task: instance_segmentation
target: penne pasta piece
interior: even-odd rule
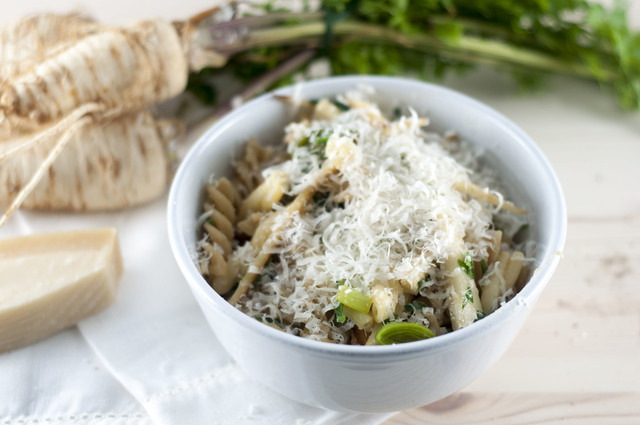
[[[424,271],[417,267],[415,267],[403,274],[403,278],[399,279],[399,283],[406,293],[413,295],[418,295],[420,288],[421,283],[424,283],[426,278],[428,278],[428,273]]]
[[[494,230],[493,233],[493,237],[492,242],[488,250],[489,258],[488,256],[488,261],[487,265],[491,265],[497,260],[500,253],[501,249],[502,238],[503,234],[501,230]]]
[[[502,200],[492,193],[468,181],[466,182],[455,182],[453,186],[454,189],[460,192],[471,196],[483,202],[485,202],[495,206],[499,206],[504,210],[519,214],[527,214],[527,211],[516,206],[511,202],[506,200]]]
[[[337,170],[341,170],[353,160],[356,154],[357,147],[354,143],[353,140],[347,137],[331,136],[327,142],[326,150],[327,162]]]
[[[283,195],[287,187],[286,177],[281,171],[276,171],[252,191],[246,199],[242,203],[239,210],[239,219],[243,220],[253,212],[261,212],[270,211],[274,203],[279,202]]]
[[[388,319],[395,311],[401,291],[402,293],[400,286],[395,282],[391,281],[386,284],[381,282],[375,282],[371,290],[371,300],[372,298],[371,313],[373,319],[376,323],[380,323]]]
[[[250,286],[260,274],[259,272],[254,272],[248,271],[243,277],[240,281],[235,291],[229,299],[229,304],[236,305],[242,296],[249,290]],[[252,263],[252,268],[262,270],[269,259],[271,254],[267,252],[261,252],[254,260]],[[273,243],[268,246],[273,247]]]
[[[507,252],[501,252],[497,261],[498,262],[493,263],[493,267],[486,277],[482,279],[481,288],[482,286],[481,302],[485,314],[490,314],[498,307],[497,302],[499,298],[505,291],[504,278],[505,271],[509,261],[510,254]]]
[[[453,330],[461,329],[473,323],[478,317],[478,311],[483,311],[479,293],[474,279],[467,275],[459,265],[457,261],[465,256],[461,248],[456,255],[450,255],[444,263],[444,267],[449,288],[449,313]],[[459,244],[463,245],[461,239]]]
[[[273,227],[276,219],[281,212],[272,212],[267,214],[263,220],[259,223],[254,233],[250,242],[253,249],[257,252],[266,244],[269,238],[273,232]]]
[[[418,284],[420,280],[414,280],[400,279],[399,282],[404,291],[412,295],[417,295],[419,291],[419,286]]]
[[[339,108],[333,103],[326,99],[320,99],[316,104],[313,112],[312,119],[315,120],[321,120],[328,121],[334,119],[341,112]]]
[[[524,256],[522,252],[516,251],[511,254],[508,264],[504,270],[505,292],[513,288],[520,274],[524,260]]]

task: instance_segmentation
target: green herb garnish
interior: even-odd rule
[[[464,295],[463,299],[462,308],[464,309],[468,303],[474,304],[474,301],[472,289],[471,287],[468,287]]]
[[[257,321],[261,322],[265,322],[270,324],[274,324],[281,328],[283,328],[282,322],[277,318],[273,318],[269,316],[254,316]]]
[[[218,70],[207,68],[191,74],[186,88],[206,104],[215,104],[216,98],[210,78],[227,71],[255,85],[252,95],[292,81],[292,75],[315,57],[321,56],[329,58],[332,74],[377,74],[414,75],[427,79],[439,78],[489,65],[512,75],[519,88],[524,91],[536,89],[545,75],[556,74],[594,81],[610,89],[624,108],[640,109],[640,75],[639,32],[629,26],[627,2],[616,1],[610,6],[584,0],[566,0],[559,2],[545,0],[517,1],[422,0],[410,1],[372,0],[323,0],[320,5],[321,14],[308,11],[293,13],[279,7],[264,7],[265,14],[211,24],[203,19],[205,27],[214,37],[222,33],[239,34],[241,30],[244,36],[224,43],[215,43]],[[305,52],[301,59],[293,61],[307,46],[321,46],[316,51]]]
[[[467,275],[472,279],[475,279],[475,272],[473,260],[472,256],[467,252],[464,258],[465,259],[459,259],[458,261],[458,265],[462,268],[463,272]]]
[[[332,134],[332,131],[325,132],[324,130],[314,130],[309,134],[299,139],[296,144],[298,148],[305,147],[313,153],[321,158],[325,158],[325,151],[326,145],[328,141]]]
[[[346,319],[346,316],[343,310],[343,305],[342,303],[338,303],[337,307],[334,308],[336,322],[339,323],[345,323]]]
[[[314,139],[314,143],[318,146],[325,146],[330,136],[318,136]]]
[[[418,301],[414,301],[410,303],[404,305],[405,311],[406,311],[410,313],[414,313],[422,310],[422,308],[428,307],[423,303]]]
[[[430,275],[426,275],[425,278],[421,279],[418,283],[418,290],[420,290],[426,283],[430,281],[431,278]]]
[[[332,102],[340,111],[344,112],[349,110],[350,109],[348,105],[342,102],[337,100],[333,100]]]
[[[483,259],[482,258],[480,262],[482,274],[483,276],[485,275],[488,268],[486,261]]]

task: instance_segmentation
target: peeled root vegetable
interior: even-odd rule
[[[112,28],[90,23],[75,16],[58,17],[56,22],[64,19],[68,28],[64,35],[44,33],[39,31],[57,31],[62,24],[44,25],[40,20],[49,21],[53,18],[45,16],[35,19],[31,19],[5,29],[0,39],[11,39],[11,32],[25,33],[31,31],[39,35],[33,39],[33,49],[24,48],[25,53],[16,52],[16,46],[4,46],[0,52],[0,61],[18,62],[13,66],[3,66],[0,81],[0,140],[9,138],[20,132],[29,132],[48,122],[60,120],[78,108],[88,104],[96,105],[92,109],[93,114],[112,114],[141,109],[181,93],[187,84],[188,66],[180,37],[172,24],[161,20],[141,22],[127,28]],[[50,37],[59,38],[58,44],[43,41]],[[75,25],[80,27],[77,33],[71,30]]]
[[[135,138],[142,130],[134,127],[126,132],[125,126],[137,126],[138,121],[122,118],[149,113],[157,103],[182,93],[186,87],[189,71],[199,71],[205,67],[223,67],[231,55],[251,46],[255,40],[244,46],[242,42],[251,26],[264,24],[250,20],[236,24],[230,21],[243,13],[235,2],[203,12],[185,21],[171,23],[161,20],[144,21],[122,28],[112,28],[78,15],[42,15],[26,18],[0,29],[0,205],[9,207],[0,219],[1,227],[12,212],[24,205],[32,208],[86,210],[122,208],[150,200],[162,192],[150,175],[166,176],[166,168],[158,158],[124,158],[128,155],[139,155],[143,148],[126,148],[127,144],[140,144]],[[249,98],[311,59],[314,49],[302,49],[243,89],[239,97]],[[287,14],[268,19],[269,24],[287,21]],[[122,135],[122,143],[115,143],[116,132]],[[151,131],[149,145],[158,136]],[[145,169],[133,171],[133,164]],[[66,160],[57,158],[64,152]],[[114,124],[121,120],[130,124]]]
[[[154,199],[164,191],[168,177],[167,144],[179,131],[179,125],[170,121],[156,121],[148,111],[143,111],[124,114],[110,120],[90,122],[74,132],[66,146],[23,202],[21,207],[29,209],[82,211],[118,209],[140,204]],[[51,137],[30,149],[28,154],[16,155],[4,161],[0,166],[0,199],[12,199],[17,196],[34,174],[39,169],[58,141],[58,137]]]
[[[63,50],[68,48],[77,41],[97,32],[102,26],[91,19],[76,15],[64,15],[45,14],[47,15],[30,16],[10,24],[3,28],[0,32],[0,74],[7,78],[13,78],[27,73],[50,57]]]
[[[144,21],[124,28],[111,28],[77,15],[41,15],[27,18],[0,29],[0,205],[10,206],[0,221],[1,227],[12,211],[22,206],[39,209],[100,210],[122,208],[150,201],[163,192],[167,182],[167,138],[175,134],[176,125],[156,121],[148,111],[157,103],[179,94],[185,90],[189,69],[189,58],[196,50],[189,48],[193,35],[191,20],[177,25],[161,20]]]

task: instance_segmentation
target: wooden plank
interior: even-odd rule
[[[640,358],[640,292],[638,288],[640,277],[640,219],[629,223],[618,221],[606,222],[596,226],[589,222],[574,222],[570,229],[565,254],[552,280],[541,296],[524,328],[506,354],[494,367],[467,388],[471,391],[486,391],[489,387],[500,391],[552,391],[640,392],[640,368],[637,363]]]
[[[558,176],[565,194],[569,216],[582,218],[599,217],[623,217],[640,213],[640,190],[632,186],[640,181],[640,168],[636,165],[640,154],[640,114],[625,113],[615,104],[614,97],[608,92],[604,93],[589,83],[561,77],[547,79],[544,89],[524,97],[514,96],[516,90],[511,82],[502,75],[490,70],[482,70],[461,79],[452,78],[449,85],[479,99],[505,115],[525,131],[538,145],[547,157]]]
[[[582,424],[640,424],[640,300],[640,217],[631,217],[624,219],[571,219],[564,257],[555,274],[514,343],[497,364],[461,392],[435,404],[401,413],[391,418],[385,425],[414,424],[468,424],[498,423],[521,424],[545,423]]]
[[[427,406],[399,413],[388,420],[385,425],[424,425],[428,424],[449,425],[467,425],[500,424],[521,425],[540,424],[551,425],[555,424],[570,425],[637,425],[640,421],[640,393],[566,393],[562,394],[544,393],[505,393],[489,394],[470,392],[462,392]]]

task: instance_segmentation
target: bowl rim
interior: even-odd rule
[[[266,337],[286,346],[291,346],[320,355],[339,356],[344,359],[353,358],[383,359],[391,356],[401,359],[419,356],[427,352],[438,352],[462,343],[466,340],[481,336],[496,327],[518,310],[525,308],[530,301],[535,301],[550,279],[559,261],[565,244],[567,228],[567,216],[565,199],[557,176],[549,162],[535,142],[513,122],[489,106],[461,92],[439,85],[409,78],[368,75],[355,75],[323,78],[304,82],[277,89],[261,95],[229,113],[206,130],[190,148],[175,173],[169,193],[167,221],[170,245],[177,263],[193,292],[222,313],[233,318],[244,328],[260,336]],[[551,228],[546,231],[551,235],[540,264],[531,278],[517,294],[493,313],[465,328],[436,337],[404,344],[365,346],[335,344],[298,337],[266,326],[232,306],[212,289],[198,271],[184,242],[184,234],[177,220],[181,187],[188,172],[188,164],[205,150],[213,139],[223,133],[249,110],[259,106],[276,94],[291,94],[302,85],[311,88],[328,85],[349,83],[355,85],[364,84],[405,87],[420,85],[436,92],[440,92],[467,104],[509,131],[520,147],[541,167],[544,174],[549,177],[549,194],[553,196],[549,203],[557,206]]]

